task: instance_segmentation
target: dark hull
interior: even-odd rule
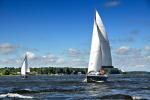
[[[21,75],[22,79],[25,79],[29,77],[27,76],[22,76]]]
[[[108,77],[107,76],[99,75],[94,75],[96,76],[92,75],[94,76],[90,75],[87,75],[86,79],[87,77],[87,82],[102,82],[107,81]]]

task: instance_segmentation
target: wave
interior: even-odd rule
[[[87,78],[86,77],[83,81],[82,79],[82,82],[87,82]]]
[[[10,93],[14,93],[25,94],[35,93],[39,93],[41,91],[37,91],[25,89],[20,89],[22,90],[15,90]]]
[[[113,100],[117,99],[130,100],[148,100],[148,99],[140,97],[127,95],[128,94],[112,94],[110,95],[106,95],[101,97],[100,99],[112,99],[110,100],[115,99]]]
[[[143,98],[138,96],[133,96],[133,98],[132,96],[133,100],[149,100],[147,98]]]
[[[8,93],[6,94],[2,94],[1,93],[0,98],[16,98],[29,99],[33,99],[35,97],[30,96],[26,96],[15,93]]]
[[[78,87],[74,87],[68,88],[70,87],[64,88],[58,87],[54,87],[52,88],[38,89],[37,90],[25,89],[20,89],[11,91],[10,93],[14,93],[23,94],[31,94],[35,93],[48,92],[76,92],[83,91],[85,90],[81,87],[77,88]]]

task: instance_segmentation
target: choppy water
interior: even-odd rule
[[[31,76],[28,78],[23,80],[20,76],[0,76],[0,97],[1,99],[12,100],[12,98],[19,99],[29,99],[37,100],[35,99],[44,100],[48,100],[53,99],[51,100],[64,99],[70,100],[77,99],[98,99],[106,95],[119,94],[124,94],[129,95],[133,97],[138,97],[143,98],[150,99],[150,75],[148,74],[138,74],[134,75],[113,75],[109,76],[108,82],[100,83],[86,83],[82,81],[85,79],[85,75],[72,75],[52,76]]]

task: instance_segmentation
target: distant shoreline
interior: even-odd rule
[[[58,68],[54,67],[42,67],[40,68],[30,68],[30,74],[33,75],[44,75],[42,74],[46,75],[50,75],[63,74],[86,74],[87,70],[87,68],[76,68],[62,67],[56,67]],[[9,75],[15,76],[16,75],[20,75],[20,72],[21,68],[7,67],[3,68],[0,68],[0,76]]]
[[[87,75],[85,74],[31,74],[28,76],[57,76],[70,75]],[[133,72],[129,71],[131,72],[124,72],[119,74],[123,75],[136,74],[134,75],[138,74],[150,74],[150,72],[142,71],[131,71]],[[0,77],[11,76],[20,76],[21,78],[21,75],[20,74],[16,75],[10,75],[12,74],[8,75],[0,75]],[[112,73],[111,75],[113,75]]]
[[[63,67],[43,67],[39,68],[30,68],[30,74],[33,75],[44,75],[42,74],[49,75],[54,75],[69,74],[67,75],[72,74],[86,74],[87,72],[87,68],[79,68]],[[6,75],[10,75],[14,76],[16,75],[20,75],[20,72],[21,68],[7,67],[3,67],[5,68],[0,68],[0,76]],[[117,68],[113,68],[113,67],[111,68],[104,68],[105,72],[108,74],[120,74],[123,72]]]
[[[30,68],[30,75],[69,75],[76,74],[74,75],[86,74],[87,72],[87,68],[78,68],[62,67],[42,67],[40,68]],[[0,76],[21,76],[20,73],[21,68],[20,70],[20,68],[8,67],[3,67],[5,68],[0,68]],[[133,71],[123,72],[117,68],[104,68],[104,70],[105,70],[107,74],[140,74],[145,73],[150,74],[150,72],[142,71]]]

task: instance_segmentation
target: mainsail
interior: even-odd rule
[[[97,72],[98,71],[100,70],[100,66],[102,65],[102,58],[101,54],[102,56],[101,51],[101,45],[99,36],[96,23],[94,19],[93,33],[92,40],[91,48],[90,57],[89,63],[88,72],[93,71]]]
[[[27,55],[26,53],[21,69],[21,75],[25,76],[27,72],[30,72],[30,70],[28,66]]]
[[[92,71],[97,72],[99,72],[102,66],[112,66],[112,62],[110,48],[109,42],[106,31],[105,32],[105,28],[99,15],[97,11],[96,10],[96,15],[94,20],[93,33],[91,47],[90,58],[89,60],[88,73]]]

